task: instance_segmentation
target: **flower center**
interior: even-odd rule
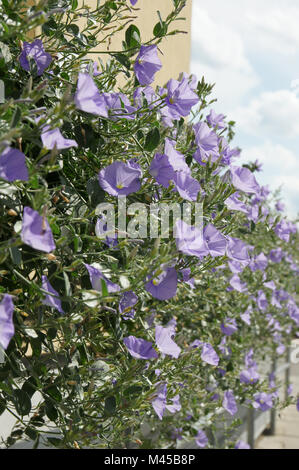
[[[119,183],[115,186],[119,189],[123,189],[123,187],[124,187],[122,183]]]
[[[158,278],[154,278],[156,279],[152,279],[154,280],[152,281],[154,286],[160,285],[159,284],[160,282]]]
[[[170,104],[174,104],[175,102],[174,98],[172,97],[173,98],[169,98],[169,100]]]

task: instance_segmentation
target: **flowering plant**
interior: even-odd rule
[[[299,269],[296,261],[298,242],[296,225],[285,218],[278,200],[255,179],[256,164],[238,165],[240,149],[232,148],[233,122],[207,108],[213,87],[183,72],[160,87],[152,85],[163,63],[159,46],[164,37],[177,33],[170,29],[187,1],[170,0],[173,10],[153,27],[153,38],[145,43],[133,22],[139,2],[121,0],[100,2],[95,10],[74,1],[43,0],[28,9],[23,0],[1,2],[0,41],[0,69],[5,88],[5,101],[0,106],[0,344],[5,353],[0,369],[0,413],[9,412],[18,420],[4,444],[10,446],[27,435],[37,447],[41,442],[61,448],[81,447],[174,448],[191,439],[197,447],[217,446],[214,439],[220,427],[225,436],[222,447],[241,448],[235,432],[239,407],[244,406],[265,410],[286,405],[296,399],[278,400],[278,382],[259,371],[260,360],[270,361],[282,355],[298,331],[299,321],[295,281]],[[151,221],[143,221],[139,214],[154,210],[155,204],[173,205],[180,210],[187,204],[202,208],[201,224],[196,224],[191,213],[189,221],[170,218],[167,237],[162,229],[155,238],[150,236]],[[122,51],[103,50],[98,62],[86,57],[97,45],[106,45],[116,32],[125,36]],[[111,225],[107,213],[99,213],[99,206],[112,207],[120,220],[124,200],[137,210],[125,212],[123,227]],[[154,220],[163,223],[164,216],[158,213]],[[225,432],[222,424],[231,420]],[[78,18],[85,20],[80,30]]]

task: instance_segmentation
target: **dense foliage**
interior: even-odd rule
[[[60,447],[175,447],[193,439],[199,447],[214,446],[233,447],[237,444],[232,429],[239,424],[236,411],[241,405],[265,410],[296,401],[295,396],[282,403],[278,396],[279,382],[261,373],[259,363],[282,356],[299,327],[299,311],[296,305],[297,241],[296,226],[284,217],[280,200],[256,182],[254,173],[260,170],[258,162],[238,167],[239,149],[230,148],[234,123],[210,110],[212,86],[185,73],[155,89],[151,87],[156,72],[161,68],[159,42],[177,32],[173,28],[186,0],[169,0],[171,12],[166,19],[158,15],[152,39],[145,43],[133,20],[142,2],[99,0],[96,10],[73,1],[42,0],[30,9],[23,0],[0,1],[0,77],[4,84],[5,100],[0,109],[0,341],[5,353],[0,369],[0,414],[6,410],[17,417],[16,425],[6,443],[7,447],[26,436],[38,444],[45,434],[48,444]],[[140,203],[148,210],[151,203],[202,203],[204,231],[178,222],[176,239],[173,235],[175,221],[170,220],[170,237],[147,238],[113,236],[100,238],[107,228],[96,212],[97,204],[110,201],[118,211],[118,195],[127,195],[127,204]],[[116,32],[123,37],[122,50],[107,50],[107,45]],[[222,444],[215,442],[215,431],[222,419],[228,424]],[[101,43],[104,52],[93,61],[87,58],[87,53]],[[135,224],[132,215],[127,214],[127,223]]]

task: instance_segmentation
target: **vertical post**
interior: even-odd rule
[[[275,434],[276,422],[276,411],[273,407],[270,412],[270,426],[268,434],[270,435],[274,435]],[[274,375],[275,377],[276,367],[276,358],[273,358],[272,366],[271,371]]]
[[[285,400],[287,400],[288,396],[288,387],[290,383],[290,365],[291,367],[290,360],[291,360],[290,355],[291,355],[290,351],[290,347],[287,347],[286,361],[285,380]]]
[[[251,448],[252,449],[254,449],[255,440],[254,433],[254,425],[255,411],[254,409],[250,409],[248,410],[247,429],[247,441]]]

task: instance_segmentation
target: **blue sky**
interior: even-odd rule
[[[263,165],[263,172],[258,174],[258,179],[261,184],[268,184],[272,190],[281,187],[281,199],[286,205],[288,216],[295,218],[299,210],[299,29],[298,25],[299,11],[299,0],[193,0],[192,25],[192,49],[191,72],[211,83],[216,83],[212,97],[218,100],[213,106],[217,112],[225,114],[229,120],[236,120],[236,133],[234,144],[242,148],[242,156],[240,162],[259,160]]]

